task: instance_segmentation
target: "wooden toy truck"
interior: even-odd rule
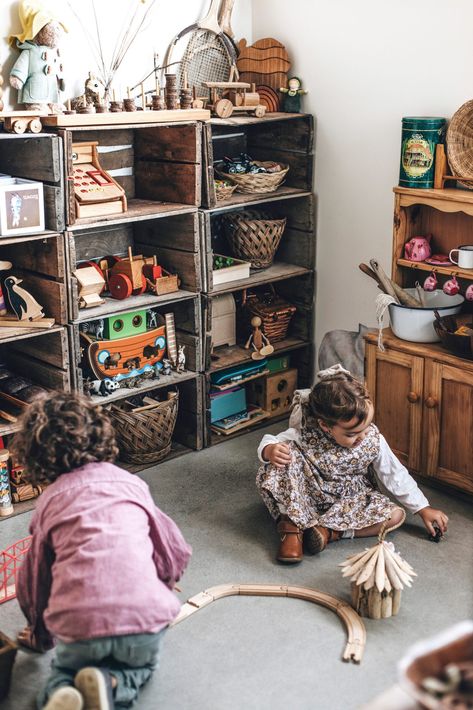
[[[255,84],[240,82],[228,81],[230,82],[205,82],[204,84],[209,90],[209,100],[207,107],[214,114],[220,118],[227,118],[236,113],[253,113],[257,117],[263,117],[266,111],[266,107],[260,103],[260,97],[255,88]]]

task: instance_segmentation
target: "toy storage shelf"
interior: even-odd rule
[[[50,334],[64,330],[63,326],[57,325],[47,329],[46,329],[15,327],[0,327],[0,344],[5,343],[28,339],[28,340],[46,334]]]
[[[82,230],[86,227],[93,228],[104,224],[109,225],[115,225],[126,224],[131,221],[136,222],[162,218],[176,215],[177,214],[187,214],[196,212],[196,207],[190,206],[183,204],[167,202],[160,203],[155,201],[135,199],[128,200],[127,212],[120,215],[107,215],[99,220],[96,218],[81,218],[67,228],[72,232]]]
[[[422,262],[414,262],[401,258],[396,260],[397,266],[417,271],[431,272],[434,270],[436,274],[441,274],[450,277],[454,275],[458,278],[470,280],[473,280],[473,270],[462,268],[453,263],[449,266],[445,266],[433,265]]]
[[[137,386],[129,389],[124,388],[120,388],[106,397],[98,395],[92,395],[91,398],[95,403],[105,406],[113,402],[129,398],[136,395],[171,386],[190,380],[195,380],[198,376],[196,372],[187,371],[183,373],[172,372],[171,376],[163,376],[158,380],[152,380],[139,383]]]
[[[226,346],[215,349],[213,354],[210,358],[211,362],[209,373],[215,372],[247,362],[252,362],[251,354],[252,350],[246,349],[240,345]],[[309,341],[292,337],[288,337],[283,340],[274,343],[274,353],[270,356],[273,357],[285,352],[290,352],[309,345]]]
[[[17,237],[5,236],[0,236],[0,247],[6,245],[21,243],[26,243],[40,240],[45,239],[51,237],[59,237],[60,235],[56,232],[49,230],[44,230],[46,231],[36,233],[31,235],[22,235]]]
[[[195,298],[195,293],[180,290],[173,293],[158,296],[148,293],[121,300],[114,299],[110,297],[104,297],[104,303],[96,307],[80,309],[78,318],[70,322],[75,324],[92,320],[106,316],[130,311],[130,309],[137,310],[147,307],[156,307],[171,303]]]
[[[232,196],[227,200],[218,201],[215,207],[210,208],[210,212],[215,213],[219,213],[232,210],[236,207],[249,207],[280,200],[290,199],[296,197],[305,197],[312,194],[305,190],[283,186],[271,193],[255,195],[234,192]]]
[[[283,263],[277,263],[266,269],[264,271],[252,270],[249,278],[224,284],[220,284],[212,288],[211,293],[215,295],[232,292],[270,283],[275,283],[279,281],[311,273],[310,269]]]

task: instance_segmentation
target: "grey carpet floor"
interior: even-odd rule
[[[420,520],[410,515],[402,529],[391,535],[398,549],[419,573],[412,588],[404,591],[400,613],[392,619],[379,621],[366,620],[367,645],[361,666],[343,663],[340,657],[345,644],[345,629],[335,614],[321,607],[299,600],[263,597],[229,597],[219,600],[167,632],[159,671],[142,692],[137,708],[144,710],[353,710],[372,698],[396,681],[396,663],[414,641],[434,634],[456,622],[473,616],[473,510],[467,500],[423,487],[432,504],[445,510],[451,519],[449,534],[439,545],[429,542]],[[192,453],[143,472],[158,505],[176,520],[193,549],[193,558],[180,584],[182,601],[208,587],[225,583],[295,584],[313,587],[349,600],[349,586],[340,573],[339,562],[367,545],[366,541],[342,541],[331,546],[318,557],[306,557],[301,566],[283,567],[273,560],[277,544],[275,528],[255,489],[256,448],[262,433],[255,432],[204,451]],[[9,699],[1,706],[8,710],[26,710],[34,707],[34,697],[47,674],[51,653],[43,656],[22,651],[17,656]],[[0,521],[1,550],[27,533],[30,513]],[[24,623],[16,600],[0,605],[0,628],[12,637]]]

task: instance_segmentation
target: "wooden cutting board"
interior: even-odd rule
[[[238,46],[240,54],[236,64],[240,75],[240,81],[269,86],[276,91],[281,87],[287,87],[288,72],[291,66],[288,54],[283,44],[274,38],[264,38],[247,47],[246,39],[239,40]]]

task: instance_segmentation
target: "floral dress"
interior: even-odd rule
[[[353,449],[339,446],[329,434],[325,433],[311,416],[305,403],[300,403],[302,416],[300,443],[294,441],[286,442],[291,452],[292,462],[284,467],[276,467],[270,464],[262,465],[257,472],[257,487],[271,515],[277,520],[282,505],[291,521],[304,530],[318,524],[335,530],[360,529],[389,519],[396,505],[376,489],[376,481],[370,470],[370,465],[378,456],[380,445],[380,435],[376,426],[371,424],[363,441]]]

